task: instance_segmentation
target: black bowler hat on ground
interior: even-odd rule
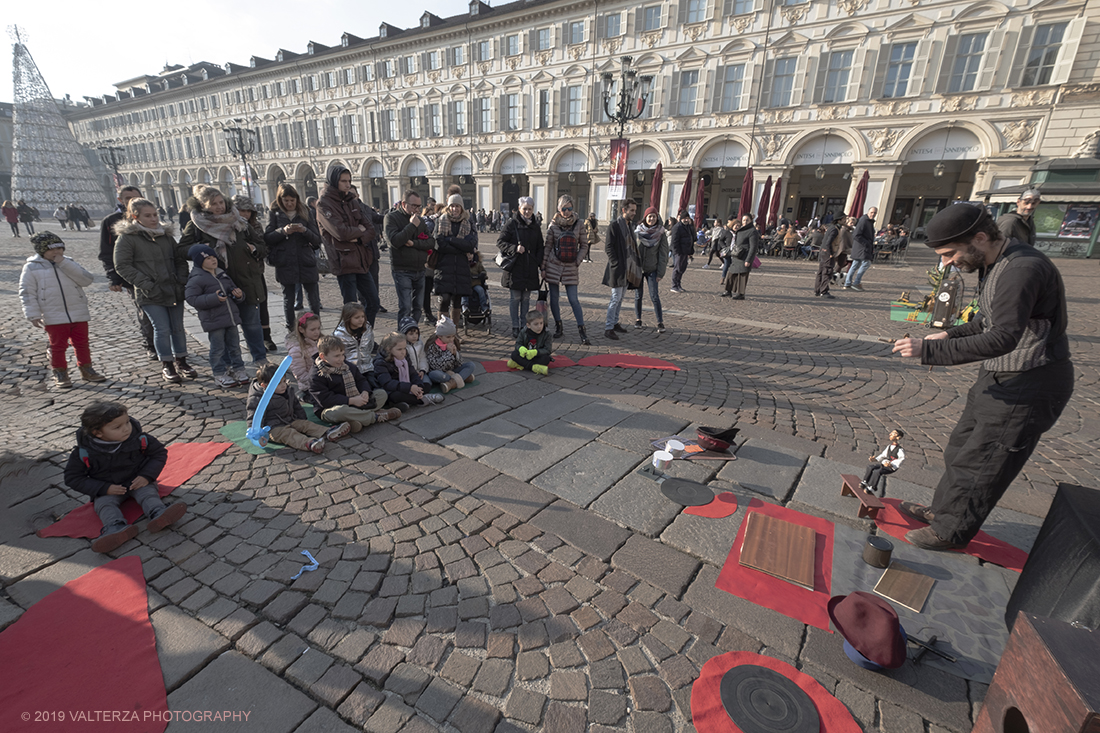
[[[967,238],[973,235],[989,216],[984,207],[977,206],[970,204],[961,203],[949,206],[935,214],[925,227],[926,239],[925,244],[931,248],[944,247],[961,239]]]

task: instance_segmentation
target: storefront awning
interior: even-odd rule
[[[1021,194],[1034,188],[1041,191],[1043,201],[1052,203],[1063,202],[1100,202],[1100,182],[1082,182],[1080,183],[1051,183],[1020,185],[976,192],[975,197],[982,199],[988,198],[991,203],[1015,202]]]

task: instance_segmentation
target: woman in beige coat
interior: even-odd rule
[[[578,298],[579,264],[588,257],[589,247],[586,224],[575,215],[573,198],[566,194],[559,197],[558,210],[547,230],[542,268],[543,280],[548,284],[550,309],[555,322],[554,338],[563,337],[563,331],[559,302],[560,289],[563,285],[576,321],[582,345],[590,345],[583,321],[583,312]]]

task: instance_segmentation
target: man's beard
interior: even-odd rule
[[[957,262],[955,265],[959,270],[965,273],[971,273],[976,271],[985,267],[985,255],[977,248],[971,244],[966,245],[966,253],[961,262]]]

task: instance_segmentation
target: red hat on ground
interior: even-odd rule
[[[902,666],[906,659],[906,643],[901,631],[898,615],[890,604],[877,596],[866,592],[858,591],[845,596],[833,596],[828,603],[828,612],[834,624],[844,638],[859,652],[870,661],[885,668],[892,669]]]

